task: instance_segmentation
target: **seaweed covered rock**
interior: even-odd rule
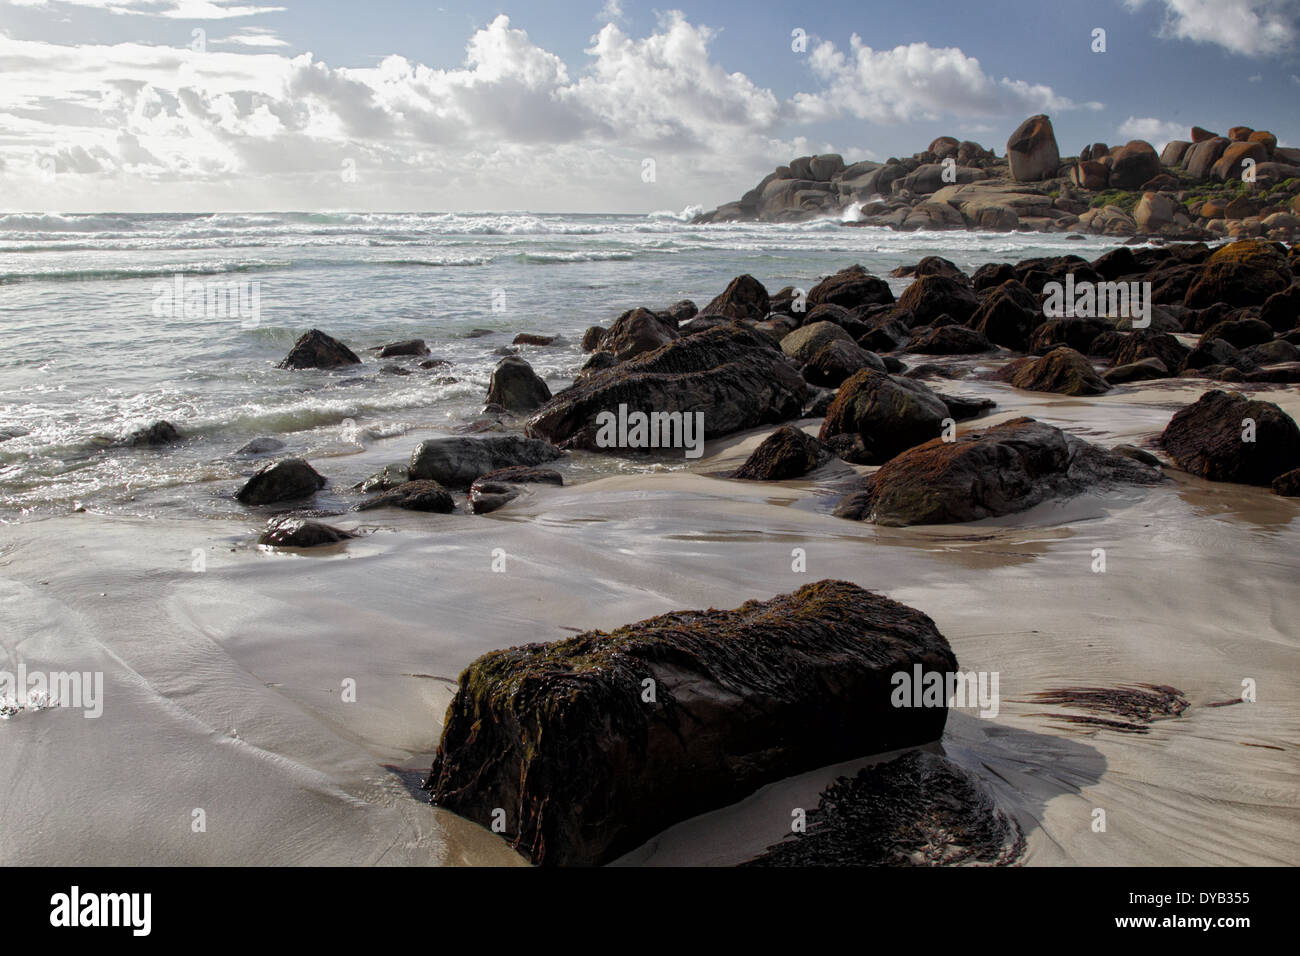
[[[244,504],[261,505],[305,498],[315,494],[327,481],[304,460],[293,458],[270,463],[258,470],[235,494],[235,498]]]
[[[259,545],[283,548],[307,548],[338,543],[357,536],[352,533],[339,529],[315,520],[289,517],[283,517],[269,520],[267,528],[259,535],[258,541]]]
[[[768,783],[829,764],[938,739],[947,719],[946,705],[893,707],[894,673],[954,672],[957,662],[947,642],[926,615],[845,581],[824,580],[767,601],[750,601],[735,610],[679,611],[606,632],[593,631],[551,644],[533,644],[489,653],[469,664],[446,714],[440,745],[426,784],[433,803],[487,826],[505,810],[505,836],[513,847],[538,865],[599,865],[618,857],[678,821],[733,803]]]
[[[1286,289],[1292,282],[1292,273],[1285,253],[1278,244],[1256,239],[1249,239],[1231,243],[1216,250],[1202,266],[1198,275],[1186,292],[1184,304],[1190,308],[1204,308],[1219,301],[1234,306],[1261,305],[1271,296]]]
[[[841,326],[828,320],[807,323],[780,339],[780,349],[798,365],[805,365],[813,360],[826,345],[836,340],[853,343],[853,337]]]
[[[731,477],[745,480],[774,481],[798,478],[817,468],[831,458],[831,454],[820,441],[794,426],[786,425],[777,430],[760,444],[744,463]]]
[[[358,505],[357,510],[361,511],[384,507],[390,507],[405,510],[438,513],[450,513],[455,510],[455,503],[451,495],[439,482],[429,479],[417,479],[403,482]]]
[[[478,437],[452,437],[432,439],[421,442],[412,453],[409,469],[410,479],[431,479],[449,487],[468,487],[475,479],[494,470],[510,466],[535,466],[558,459],[564,452],[545,441],[513,435]]]
[[[949,413],[946,405],[933,391],[920,382],[865,368],[847,380],[841,387],[827,411],[819,436],[823,442],[844,434],[860,440],[863,451],[851,460],[864,464],[884,462],[906,449],[938,436]]]
[[[864,480],[862,490],[845,497],[835,509],[836,516],[892,526],[965,522],[1023,511],[1049,499],[1073,496],[1096,486],[1117,482],[1149,485],[1162,479],[1159,471],[1101,448],[1032,418],[1020,417],[981,432],[966,433],[951,441],[934,439],[899,455]]]
[[[305,369],[309,368],[326,369],[361,363],[359,357],[345,345],[336,339],[316,329],[311,329],[298,338],[288,354],[276,367],[284,369]]]
[[[1300,466],[1300,430],[1293,419],[1274,403],[1254,400],[1219,390],[1211,390],[1175,414],[1161,436],[1161,444],[1184,469],[1191,473],[1211,480],[1268,486],[1279,476]]]
[[[703,412],[706,432],[711,437],[799,417],[809,387],[779,349],[767,336],[734,323],[682,338],[655,351],[605,370],[594,370],[539,409],[526,423],[526,434],[553,442],[561,447],[597,450],[598,418],[602,412],[617,414],[621,404],[631,411],[665,414]]]
[[[1021,389],[1069,395],[1094,395],[1108,391],[1110,387],[1100,376],[1086,357],[1069,347],[1061,346],[1040,357],[1026,357],[1009,362],[995,373],[997,378]]]
[[[508,411],[520,413],[531,412],[552,398],[549,388],[528,362],[519,356],[510,355],[501,359],[492,372],[486,399],[487,403],[500,405]]]

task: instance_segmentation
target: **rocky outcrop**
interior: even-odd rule
[[[247,505],[262,505],[305,498],[314,495],[327,481],[304,460],[294,458],[268,464],[257,471],[235,494],[236,499]]]
[[[430,479],[452,488],[467,488],[476,479],[492,471],[509,466],[535,466],[560,458],[564,453],[553,445],[533,437],[527,438],[515,435],[480,437],[450,437],[425,440],[418,445],[411,455],[409,474],[411,479]]]
[[[819,436],[824,443],[837,436],[850,436],[860,442],[860,450],[850,459],[860,464],[882,463],[909,448],[939,435],[949,414],[946,404],[929,388],[917,381],[865,368],[843,384],[827,411]]]
[[[734,610],[680,611],[607,632],[594,631],[551,644],[531,644],[487,654],[468,666],[447,712],[441,741],[426,786],[434,803],[487,827],[504,809],[505,839],[532,862],[541,865],[599,865],[630,851],[673,823],[735,802],[767,783],[828,764],[938,739],[946,721],[946,700],[930,706],[893,707],[895,673],[954,672],[957,662],[947,642],[924,614],[846,582],[825,580],[768,601],[751,601]]]
[[[863,489],[844,498],[834,511],[837,516],[892,526],[965,522],[1023,511],[1047,500],[1071,496],[1110,483],[1150,484],[1162,479],[1158,470],[1100,448],[1049,425],[1022,417],[977,433],[963,434],[951,442],[936,438],[897,456],[864,480]]]
[[[719,437],[737,431],[798,417],[809,388],[778,347],[762,334],[734,323],[688,336],[650,353],[609,368],[590,372],[568,389],[560,392],[528,420],[525,432],[563,447],[599,450],[597,416],[604,412],[617,413],[621,404],[631,411],[666,414],[702,412],[708,436]]]
[[[1110,164],[1109,187],[1114,189],[1133,190],[1141,189],[1147,181],[1159,175],[1162,169],[1159,157],[1151,145],[1143,140],[1135,140],[1109,152]]]
[[[1107,392],[1110,387],[1100,376],[1086,357],[1069,347],[1061,346],[1040,357],[1027,357],[1012,361],[997,371],[997,378],[1021,389],[1069,395],[1093,395]]]
[[[1274,479],[1271,486],[1274,493],[1281,496],[1294,497],[1300,497],[1300,467],[1280,475]]]
[[[1199,400],[1176,413],[1160,437],[1161,444],[1186,471],[1211,480],[1268,486],[1279,476],[1300,466],[1300,430],[1293,419],[1274,403],[1250,399],[1218,390],[1204,393]]]
[[[794,426],[786,425],[776,431],[763,441],[731,477],[744,480],[777,481],[798,478],[819,467],[833,456],[820,441]]]
[[[276,367],[284,369],[328,369],[360,363],[360,359],[344,344],[317,329],[311,329],[298,338],[288,354]]]
[[[531,412],[552,398],[550,389],[526,360],[517,356],[507,356],[498,363],[492,372],[486,399],[486,403],[499,405],[510,412],[523,413]]]

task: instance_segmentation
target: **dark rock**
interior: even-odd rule
[[[667,310],[667,315],[680,324],[691,319],[697,315],[699,311],[695,303],[687,298],[676,302],[669,306]]]
[[[1089,443],[1049,425],[1022,417],[979,432],[967,433],[950,442],[935,438],[894,458],[864,480],[863,490],[844,498],[834,511],[837,516],[892,526],[962,522],[1019,512],[1051,499],[1076,495],[1100,485],[1115,482],[1147,484],[1161,480],[1160,472]]]
[[[1157,358],[1169,371],[1182,369],[1191,351],[1171,334],[1144,330],[1128,333],[1113,354],[1113,363],[1117,366],[1132,364],[1148,358]]]
[[[377,354],[378,358],[386,358],[402,356],[422,356],[429,355],[430,351],[423,339],[412,339],[396,342],[388,343],[377,348]]]
[[[526,360],[516,356],[511,356],[502,359],[492,371],[486,402],[502,406],[507,411],[519,413],[530,413],[550,400],[552,396],[549,388]]]
[[[471,339],[488,336],[496,334],[496,330],[480,328],[475,328],[464,334],[465,338]]]
[[[529,333],[518,333],[512,341],[512,345],[549,346],[557,342],[558,336],[551,336]]]
[[[325,483],[325,479],[303,459],[286,459],[263,466],[247,481],[235,495],[236,500],[249,505],[261,505],[304,498],[314,495]]]
[[[947,355],[970,354],[991,351],[995,346],[981,333],[976,330],[957,325],[943,325],[936,328],[920,331],[906,347],[905,352],[919,354]]]
[[[1007,143],[1007,155],[1012,179],[1019,182],[1034,182],[1054,178],[1057,174],[1060,164],[1059,150],[1050,119],[1045,115],[1040,114],[1026,119],[1012,134]]]
[[[409,470],[411,479],[432,479],[452,488],[468,487],[475,479],[492,471],[509,466],[534,466],[560,458],[564,452],[547,442],[515,435],[504,435],[480,438],[464,437],[435,438],[421,442],[412,454]]]
[[[342,530],[317,521],[299,518],[282,517],[269,520],[267,528],[258,537],[258,545],[286,548],[307,548],[337,543],[356,537],[353,533]]]
[[[914,280],[903,293],[898,302],[899,306],[910,310],[915,317],[915,323],[919,325],[929,324],[938,316],[948,314],[961,323],[967,322],[980,305],[979,297],[968,283],[942,275],[924,275]]]
[[[1110,155],[1112,159],[1109,183],[1110,188],[1125,190],[1138,190],[1149,180],[1160,175],[1162,170],[1159,156],[1150,144],[1141,140],[1134,140],[1121,147],[1111,150]]]
[[[1107,319],[1087,317],[1089,318],[1063,318],[1049,319],[1033,331],[1029,344],[1029,350],[1037,354],[1042,355],[1059,346],[1066,346],[1084,354],[1089,354],[1092,343],[1095,337],[1113,328]]]
[[[1037,307],[1037,301],[1029,290],[1017,281],[1005,282],[990,293],[971,318],[970,324],[993,343],[1017,351],[1026,351],[1032,331],[1041,323],[1042,316]]]
[[[389,490],[405,483],[410,480],[408,466],[404,463],[392,463],[352,487],[364,493]]]
[[[354,364],[359,364],[361,360],[344,344],[317,329],[312,329],[300,336],[286,357],[277,367],[284,369],[304,369],[308,368],[327,369]]]
[[[744,480],[777,481],[798,478],[819,467],[831,458],[831,454],[820,441],[794,426],[786,425],[774,432],[760,444],[744,463],[731,477]]]
[[[750,319],[756,321],[764,319],[769,311],[769,296],[763,285],[751,275],[746,274],[733,279],[724,292],[715,298],[700,311],[700,315],[718,315],[733,319]]]
[[[1271,485],[1274,493],[1281,496],[1300,497],[1300,467],[1275,477]]]
[[[1134,362],[1115,366],[1103,372],[1101,377],[1110,385],[1136,382],[1170,377],[1171,374],[1166,364],[1156,357],[1147,357]]]
[[[863,368],[872,368],[882,372],[886,370],[884,363],[877,355],[862,348],[851,340],[835,339],[823,346],[801,370],[802,377],[811,385],[836,388],[852,375]]]
[[[837,304],[850,309],[864,305],[891,304],[896,300],[886,281],[869,273],[859,265],[854,265],[825,278],[810,290],[807,297],[807,303],[810,308],[823,303]]]
[[[928,387],[916,381],[865,368],[845,382],[829,408],[818,437],[824,442],[841,433],[859,437],[871,462],[884,462],[906,449],[939,435],[949,414],[946,404]]]
[[[673,823],[737,801],[767,783],[844,760],[930,741],[939,737],[946,721],[946,704],[905,708],[892,707],[893,674],[913,671],[953,672],[957,663],[946,641],[927,616],[846,582],[821,581],[767,602],[752,601],[735,610],[676,612],[606,633],[595,631],[552,644],[534,644],[490,653],[471,663],[448,710],[441,741],[426,787],[436,804],[486,826],[505,808],[507,840],[534,863],[544,865],[598,865],[619,857]],[[654,688],[654,701],[644,701],[647,685]]]
[[[127,435],[124,441],[126,445],[133,447],[147,446],[153,447],[171,444],[181,440],[182,436],[173,424],[164,420],[160,420],[140,429],[134,431]]]
[[[955,421],[965,421],[975,418],[996,407],[996,402],[990,399],[978,398],[970,398],[943,393],[935,393],[946,406],[950,417]]]
[[[471,513],[478,515],[490,513],[502,507],[519,496],[520,492],[517,486],[503,482],[493,481],[484,481],[481,477],[470,488],[468,496]]]
[[[1108,358],[1113,358],[1114,356],[1129,338],[1129,334],[1117,331],[1111,331],[1102,333],[1092,340],[1087,352],[1090,356]]]
[[[651,352],[681,337],[675,321],[669,321],[644,308],[638,308],[622,313],[603,337],[600,346],[602,350],[613,353],[620,362]]]
[[[1110,450],[1114,453],[1152,467],[1159,468],[1163,467],[1159,458],[1145,450],[1129,444],[1121,444],[1115,446]]]
[[[810,363],[825,346],[835,341],[853,342],[853,337],[838,324],[828,321],[819,321],[803,325],[783,338],[780,343],[781,351],[797,364],[802,366]]]
[[[1212,480],[1267,486],[1278,476],[1300,466],[1300,428],[1278,405],[1213,389],[1175,414],[1160,439],[1162,445],[1180,465],[1190,473]],[[1253,440],[1245,440],[1250,436],[1247,422],[1253,422]]]
[[[592,325],[586,330],[581,340],[581,347],[584,352],[592,352],[600,348],[603,337],[606,331],[603,327],[596,325]]]
[[[285,445],[284,441],[271,437],[259,437],[251,440],[237,450],[234,454],[245,456],[257,456],[276,452],[283,449]]]
[[[419,363],[419,368],[426,370],[451,366],[451,362],[444,359],[430,359]]]
[[[1300,283],[1294,283],[1285,289],[1270,296],[1264,303],[1260,310],[1260,319],[1269,325],[1275,332],[1285,332],[1300,325]]]
[[[408,376],[412,374],[410,370],[399,366],[390,364],[381,367],[380,372],[383,374],[387,374],[401,376]]]
[[[1229,343],[1221,339],[1212,339],[1207,341],[1203,339],[1187,356],[1181,369],[1184,373],[1198,369],[1205,369],[1211,366],[1229,366],[1240,371],[1253,371],[1256,367],[1255,363]]]
[[[589,359],[584,364],[575,378],[575,383],[580,379],[587,377],[591,374],[613,367],[619,364],[618,360],[611,352],[598,351],[593,353]]]
[[[1300,361],[1300,348],[1284,339],[1279,338],[1268,342],[1250,347],[1242,350],[1242,356],[1252,362],[1262,365],[1270,365]]]
[[[1111,387],[1100,376],[1086,357],[1073,349],[1061,346],[1040,357],[1028,357],[1012,361],[997,371],[996,377],[1020,389],[1069,395],[1091,395],[1105,393]]]
[[[1234,306],[1261,305],[1272,295],[1287,288],[1292,283],[1292,274],[1285,254],[1277,244],[1255,239],[1232,242],[1216,250],[1201,268],[1200,274],[1187,291],[1184,304],[1191,308],[1202,308],[1217,302],[1224,302]]]
[[[1199,343],[1217,339],[1222,339],[1238,349],[1270,342],[1274,336],[1274,330],[1270,325],[1258,319],[1246,317],[1218,322],[1204,332]]]
[[[451,513],[455,508],[453,497],[438,481],[426,479],[417,479],[402,483],[358,505],[358,511],[387,507],[416,511],[439,513]]]
[[[1015,279],[1015,269],[1010,263],[988,263],[979,267],[972,277],[972,284],[977,292],[996,288],[1006,282]]]

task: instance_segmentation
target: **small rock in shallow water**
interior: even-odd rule
[[[287,459],[266,465],[252,476],[236,494],[235,498],[245,504],[254,505],[305,498],[315,494],[325,483],[325,479],[303,459]]]
[[[237,450],[235,454],[251,456],[272,453],[283,449],[285,445],[284,441],[271,437],[258,437],[248,442]]]
[[[449,513],[455,510],[454,500],[449,492],[437,481],[429,480],[411,480],[398,485],[358,505],[356,510],[360,511],[383,507],[391,507],[406,510],[440,513]]]
[[[353,533],[338,529],[317,521],[299,518],[277,518],[270,521],[266,530],[262,532],[258,539],[258,544],[277,547],[306,548],[336,543],[355,537]]]
[[[326,369],[360,363],[360,359],[346,345],[317,329],[312,329],[300,336],[286,357],[277,367],[284,369],[305,369],[309,368]]]
[[[169,422],[162,420],[130,433],[125,440],[125,444],[134,447],[148,446],[152,447],[165,445],[179,441],[182,437],[177,429]]]
[[[400,356],[421,356],[428,355],[429,351],[423,339],[413,339],[389,343],[377,348],[378,358],[386,358]]]

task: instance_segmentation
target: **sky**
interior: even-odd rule
[[[662,5],[631,0],[491,0],[496,5],[448,0],[0,0],[0,210],[13,212],[337,210],[627,212],[708,208],[737,197],[777,165],[809,153],[840,152],[847,162],[913,154],[941,134],[970,138],[1003,153],[1008,136],[1025,117],[1050,114],[1064,156],[1091,142],[1185,139],[1192,124],[1223,132],[1235,124],[1270,129],[1284,146],[1300,144],[1300,0],[888,0],[821,0],[817,3],[668,0]]]

